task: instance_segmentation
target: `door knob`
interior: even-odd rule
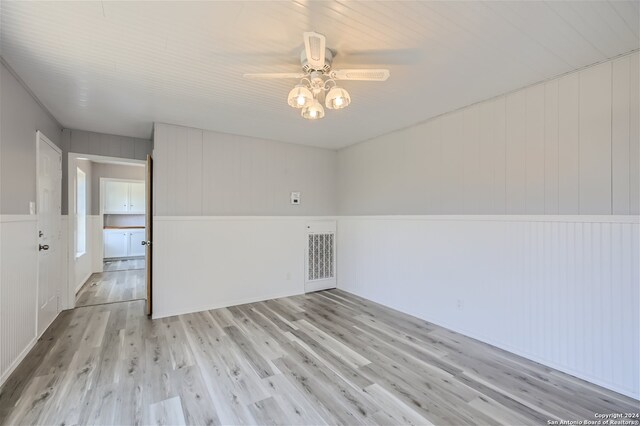
[[[141,241],[141,245],[149,245],[149,246],[151,245],[151,241]]]
[[[45,251],[49,249],[49,245],[44,245],[40,244],[39,247],[39,251],[45,250]]]

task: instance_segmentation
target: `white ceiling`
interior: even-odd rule
[[[1,1],[1,54],[64,127],[149,139],[155,121],[330,148],[343,147],[408,125],[638,48],[640,8],[638,1],[568,2],[436,2],[418,1],[400,2],[311,1],[261,2],[23,2]],[[324,120],[309,122],[286,104],[286,97],[295,80],[249,81],[240,77],[247,72],[298,72],[303,30],[325,33],[328,46],[338,51],[333,68],[360,67],[389,67],[392,76],[385,82],[344,82],[352,97],[352,105],[341,111],[328,111]]]

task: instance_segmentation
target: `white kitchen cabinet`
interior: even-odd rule
[[[145,247],[141,244],[144,239],[145,241],[145,229],[104,229],[103,233],[104,247],[104,258],[115,258],[136,257],[145,255]]]
[[[133,182],[108,180],[104,182],[104,214],[145,214],[145,206],[146,202],[145,191],[145,182]]]
[[[115,229],[104,229],[104,257],[108,258],[127,257],[129,240],[127,230]]]
[[[145,183],[131,183],[129,187],[130,194],[129,201],[129,213],[136,214],[144,214],[145,212],[146,199],[145,194]]]
[[[129,213],[129,189],[130,183],[118,181],[106,181],[104,187],[105,194],[104,195],[104,209],[105,213],[113,214],[116,213]]]
[[[146,233],[145,229],[137,229],[135,230],[131,230],[129,234],[129,247],[128,256],[144,256],[146,252],[145,251],[145,246],[142,245],[142,243],[145,239]]]

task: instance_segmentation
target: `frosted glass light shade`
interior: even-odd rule
[[[288,103],[291,107],[296,108],[303,108],[312,104],[314,99],[312,94],[310,90],[302,84],[298,84],[289,92],[288,99]]]
[[[335,86],[329,90],[326,96],[325,104],[328,109],[341,109],[347,107],[350,103],[350,95],[345,89]]]
[[[320,103],[315,99],[314,102],[310,106],[303,108],[301,113],[302,117],[307,119],[314,120],[323,118],[325,114],[324,109]]]

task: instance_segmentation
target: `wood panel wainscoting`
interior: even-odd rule
[[[595,413],[638,412],[637,401],[424,321],[337,289],[155,320],[146,317],[143,300],[64,310],[0,391],[0,424],[458,424],[547,424],[547,420],[595,420]]]

